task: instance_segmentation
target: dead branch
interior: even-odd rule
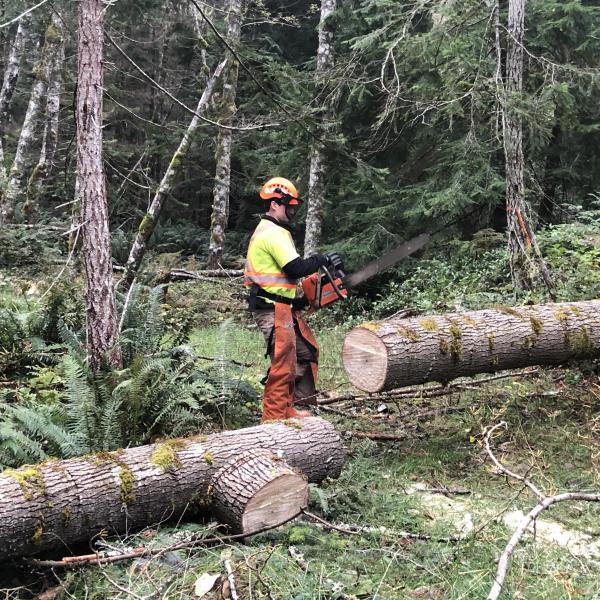
[[[510,560],[519,542],[529,527],[543,511],[557,503],[572,500],[592,502],[600,502],[600,493],[568,492],[552,496],[546,496],[530,481],[524,476],[515,473],[503,465],[494,455],[490,445],[490,438],[493,432],[501,427],[507,428],[507,424],[503,421],[486,430],[485,437],[485,446],[488,454],[499,472],[520,481],[536,495],[540,501],[522,520],[514,532],[500,557],[498,561],[497,570],[493,585],[486,600],[497,600],[502,592]]]
[[[435,537],[428,534],[392,530],[383,526],[377,527],[361,526],[346,524],[333,524],[308,511],[304,510],[303,514],[314,522],[311,525],[324,529],[336,531],[349,535],[375,534],[384,535],[398,539],[408,539],[429,541],[445,543],[462,541],[467,538],[463,536]]]
[[[31,559],[26,562],[31,565],[44,568],[69,568],[84,565],[103,565],[138,558],[161,556],[165,553],[188,548],[193,548],[243,539],[278,528],[299,516],[301,512],[272,526],[262,528],[255,531],[218,537],[200,538],[196,537],[190,540],[178,543],[165,547],[152,549],[141,546],[129,552],[109,557],[101,552],[86,555],[67,557],[60,560],[49,560]]]
[[[171,280],[184,279],[223,278],[237,278],[243,276],[243,270],[235,269],[210,269],[195,271],[189,271],[182,269],[175,269],[170,271],[169,276]]]
[[[363,402],[378,402],[400,398],[410,398],[414,397],[423,398],[429,398],[443,396],[465,391],[467,385],[471,387],[479,386],[494,381],[509,378],[515,378],[526,377],[539,374],[540,369],[528,369],[516,372],[508,372],[493,376],[478,379],[474,379],[468,382],[458,382],[447,385],[442,385],[427,387],[419,387],[401,388],[384,392],[371,394],[352,394],[350,393],[328,398],[323,398],[318,400],[318,405],[323,406],[332,404],[343,401],[352,400]]]

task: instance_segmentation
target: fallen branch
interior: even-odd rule
[[[600,493],[568,492],[552,496],[546,496],[527,478],[514,472],[507,468],[496,458],[491,449],[490,440],[492,433],[501,427],[507,428],[507,424],[503,421],[488,429],[485,434],[485,446],[488,454],[499,472],[520,481],[536,495],[540,501],[521,521],[508,542],[498,561],[497,570],[493,585],[486,600],[497,600],[502,592],[504,581],[506,577],[510,560],[519,542],[529,527],[543,511],[557,503],[572,500],[595,502],[600,502]]]
[[[463,536],[435,537],[428,534],[392,530],[382,526],[378,527],[362,526],[343,524],[333,524],[312,513],[304,510],[302,514],[313,521],[312,525],[318,527],[329,530],[336,531],[349,535],[377,534],[384,535],[400,539],[410,539],[445,543],[462,541],[467,538]]]
[[[408,436],[406,431],[404,435],[400,434],[394,434],[382,432],[347,431],[344,431],[345,435],[352,438],[363,439],[370,439],[376,441],[405,442]],[[414,432],[411,437],[424,437],[424,434],[418,434]]]
[[[60,560],[49,560],[31,559],[27,561],[31,566],[46,568],[69,568],[84,565],[104,565],[133,559],[160,556],[168,552],[199,547],[244,539],[275,529],[295,519],[302,511],[274,525],[266,527],[250,532],[205,538],[194,537],[193,539],[160,548],[148,548],[141,546],[129,552],[117,555],[107,556],[100,552],[86,555],[66,557]]]
[[[169,276],[171,280],[184,279],[190,279],[221,278],[238,278],[243,276],[243,270],[231,269],[216,269],[193,271],[189,271],[181,269],[174,269],[176,270],[171,270]]]
[[[400,388],[384,392],[371,394],[352,394],[350,393],[328,398],[323,398],[318,400],[318,406],[325,406],[340,402],[350,400],[365,402],[384,402],[388,400],[402,398],[430,398],[448,395],[460,392],[470,388],[501,379],[525,377],[540,374],[540,369],[527,369],[517,372],[509,372],[498,375],[477,379],[467,382],[458,382],[447,385],[440,385],[429,387],[420,387]]]

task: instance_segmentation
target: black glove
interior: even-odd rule
[[[335,270],[343,270],[343,260],[339,253],[335,251],[331,251],[324,255],[328,259],[328,264],[325,266],[331,267]]]
[[[310,304],[308,299],[304,296],[298,296],[300,297],[295,297],[292,301],[292,308],[295,310],[303,310],[307,308]]]

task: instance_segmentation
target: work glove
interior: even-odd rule
[[[326,266],[333,268],[335,270],[343,270],[343,260],[339,253],[335,251],[332,251],[325,254],[326,259],[327,257],[328,263]]]
[[[297,296],[299,297],[295,297],[292,301],[292,308],[297,311],[307,309],[310,304],[308,299],[304,296]]]

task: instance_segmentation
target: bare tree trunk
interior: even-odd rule
[[[506,177],[506,203],[508,230],[508,247],[512,280],[516,289],[531,289],[541,277],[550,290],[552,285],[549,272],[538,246],[535,234],[531,225],[530,208],[525,200],[524,177],[524,166],[522,120],[518,106],[522,99],[523,77],[523,52],[525,9],[525,0],[509,0],[505,86],[502,96],[503,135]]]
[[[217,138],[215,155],[216,163],[211,222],[211,230],[207,264],[207,268],[216,269],[219,265],[224,251],[225,237],[229,215],[230,186],[231,176],[231,156],[233,137],[232,129],[219,129]],[[227,51],[229,66],[223,81],[223,87],[218,102],[217,114],[220,121],[227,123],[236,110],[235,101],[236,97],[238,74],[238,64],[233,55]],[[239,45],[243,12],[243,0],[230,0],[229,7],[227,37],[229,43],[235,50]]]
[[[18,27],[11,47],[4,74],[3,84],[0,93],[0,130],[6,125],[11,102],[19,75],[21,61],[29,36],[28,28],[30,20],[26,17],[19,21]]]
[[[62,19],[54,12],[52,23],[57,38],[58,48],[54,58],[54,63],[51,67],[49,76],[46,106],[46,117],[39,160],[28,182],[27,199],[25,206],[25,214],[30,221],[33,215],[37,210],[39,201],[43,191],[44,184],[47,180],[51,170],[58,141],[59,114],[60,108],[60,95],[62,84],[62,64],[64,60],[64,35]]]
[[[177,149],[174,154],[155,194],[148,210],[139,226],[137,234],[132,246],[126,265],[126,270],[124,276],[125,281],[130,284],[135,277],[147,248],[148,241],[154,230],[162,209],[172,188],[174,180],[179,171],[181,163],[187,154],[194,134],[201,121],[198,116],[194,115]],[[217,66],[202,95],[195,110],[197,114],[204,112],[211,98],[215,85],[227,63],[227,58]]]
[[[47,90],[51,69],[55,62],[55,56],[60,49],[62,40],[51,23],[46,30],[45,39],[40,58],[35,69],[36,77],[32,89],[26,114],[23,122],[14,160],[9,172],[5,190],[0,200],[0,222],[13,222],[18,203],[22,201],[25,194],[24,185],[26,174],[30,167],[31,151],[36,139],[38,119]]]
[[[217,486],[217,506],[228,506],[235,512],[232,521],[249,516],[254,525],[258,525],[247,505],[240,506],[243,496],[254,487],[254,498],[267,508],[275,500],[285,500],[286,489],[280,489],[278,498],[261,498],[256,479],[261,475],[251,463],[239,459],[256,448],[278,454],[285,462],[274,468],[281,471],[286,463],[298,471],[310,482],[319,482],[328,477],[338,477],[344,458],[343,446],[339,436],[331,424],[320,418],[307,418],[300,421],[268,424],[239,430],[175,440],[107,453],[4,471],[0,476],[0,560],[63,548],[69,544],[88,540],[104,529],[118,533],[161,522],[166,518],[181,519],[199,506],[207,508],[213,500],[211,486]],[[276,518],[281,507],[271,506],[271,515],[261,515],[267,519]],[[237,466],[243,469],[234,480],[230,478]],[[243,483],[246,477],[250,483],[235,488],[235,481]],[[262,473],[263,482],[269,484],[269,473]]]
[[[81,217],[86,278],[86,317],[88,348],[93,369],[98,370],[107,356],[109,366],[118,367],[121,363],[121,352],[117,340],[118,332],[115,296],[113,280],[108,214],[103,166],[102,143],[103,37],[103,0],[81,0],[79,10],[78,51],[79,56],[76,107],[77,145],[77,173],[78,187],[81,203]]]
[[[8,122],[9,112],[11,102],[19,75],[21,62],[29,35],[28,31],[29,21],[26,17],[19,21],[14,40],[12,44],[5,69],[2,87],[0,90],[0,189],[3,189],[6,183],[6,168],[4,156],[3,145],[4,128]]]
[[[304,246],[304,256],[307,257],[317,253],[321,242],[323,214],[325,198],[326,182],[326,164],[325,147],[321,141],[314,140],[311,148],[310,161],[308,200],[308,210],[306,220],[306,230]],[[327,87],[325,83],[329,72],[334,65],[334,27],[330,17],[336,8],[336,0],[321,0],[321,11],[319,29],[319,39],[316,70],[317,89],[323,90]],[[322,130],[327,131],[327,122],[333,119],[333,108],[330,100],[325,99],[326,107],[324,115],[325,126]]]
[[[427,316],[367,323],[352,330],[345,338],[342,359],[351,383],[360,389],[369,392],[377,392],[432,381],[447,382],[458,377],[534,365],[548,365],[559,364],[572,359],[591,358],[600,356],[600,300],[582,302],[496,308],[470,312]]]

